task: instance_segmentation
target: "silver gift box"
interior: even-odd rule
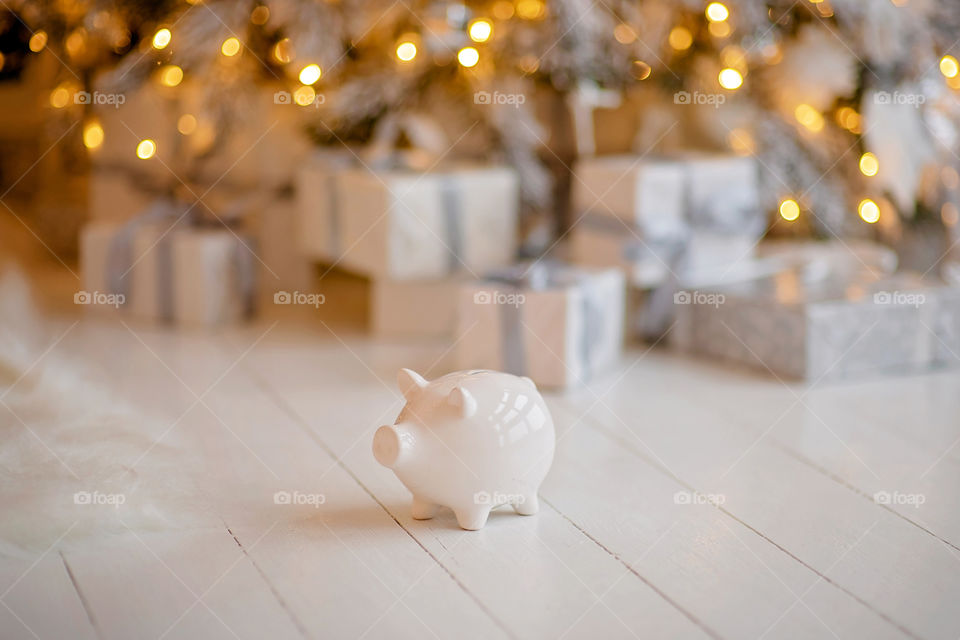
[[[916,372],[960,362],[960,288],[906,274],[889,276],[863,274],[821,278],[811,283],[800,270],[791,270],[758,280],[720,288],[678,291],[674,296],[677,318],[669,339],[682,350],[758,367],[783,377],[812,381],[849,379],[880,374],[894,374]]]

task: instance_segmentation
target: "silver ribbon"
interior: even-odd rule
[[[521,293],[525,290],[540,291],[561,287],[577,289],[580,293],[582,326],[578,338],[578,350],[583,366],[583,380],[589,379],[594,374],[596,346],[602,343],[606,307],[602,292],[592,285],[589,275],[578,269],[557,262],[540,262],[532,265],[519,265],[487,274],[486,281],[510,287],[514,292]],[[520,304],[500,304],[501,337],[501,360],[506,371],[515,375],[526,375],[527,371],[522,315]]]
[[[460,270],[462,263],[461,257],[463,252],[463,219],[462,196],[456,177],[449,175],[443,175],[439,176],[440,184],[440,191],[441,205],[444,217],[447,246],[449,256],[448,261],[448,271],[452,273]]]
[[[172,221],[171,228],[164,232],[152,249],[156,254],[157,299],[159,320],[170,321],[174,318],[173,289],[173,263],[170,231],[179,226],[194,228],[229,226],[221,221],[208,221],[198,216],[188,217],[195,205],[188,206],[169,200],[157,200],[146,211],[123,224],[111,241],[106,261],[107,281],[111,293],[123,294],[125,306],[130,298],[127,277],[134,267],[133,240],[137,232],[145,226],[164,221]],[[244,240],[237,236],[232,256],[234,281],[233,285],[242,302],[243,313],[246,318],[253,313],[255,302],[256,269],[252,251]]]

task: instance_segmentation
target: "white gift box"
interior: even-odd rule
[[[171,321],[180,326],[209,327],[234,322],[248,315],[252,307],[255,276],[252,240],[225,228],[189,227],[181,223],[174,226],[174,218],[159,220],[139,220],[124,224],[90,224],[81,233],[81,266],[84,288],[96,303],[97,295],[123,296],[118,309],[133,316],[154,321]],[[96,308],[112,308],[107,305],[94,304]]]
[[[456,328],[459,288],[466,280],[462,276],[432,280],[414,280],[402,281],[378,279],[372,281],[370,297],[370,329],[374,335],[385,338],[451,337]]]
[[[457,368],[487,368],[528,376],[540,387],[565,388],[588,380],[614,365],[622,351],[625,288],[623,274],[615,269],[600,270],[540,263],[534,265],[523,279],[514,277],[524,273],[526,266],[520,265],[499,280],[483,280],[464,284],[460,289],[456,340]]]
[[[677,322],[669,339],[682,350],[747,364],[782,376],[813,381],[847,379],[871,374],[915,372],[946,364],[957,365],[960,351],[960,288],[925,282],[914,276],[861,274],[809,278],[802,269],[791,269],[760,280],[700,291],[676,292]]]
[[[453,169],[427,173],[404,170],[369,170],[352,168],[332,171],[334,178],[324,178],[322,185],[315,184],[305,193],[301,186],[301,201],[311,203],[302,209],[301,233],[311,236],[307,250],[344,268],[372,277],[400,280],[443,277],[464,271],[480,272],[509,264],[515,256],[517,246],[518,180],[513,170],[503,167]]]
[[[319,151],[310,156],[296,174],[297,240],[299,251],[306,257],[330,263],[336,260],[341,240],[340,219],[341,208],[338,204],[336,178],[338,172],[350,167],[354,164],[355,158],[349,151]]]

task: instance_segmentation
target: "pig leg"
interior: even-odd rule
[[[454,510],[457,521],[460,527],[467,530],[479,530],[485,525],[490,511],[490,505],[471,505],[470,507]]]
[[[513,505],[516,512],[521,515],[533,515],[537,513],[539,509],[537,494],[534,492],[524,496],[522,501],[519,501]]]
[[[435,516],[437,508],[436,504],[430,502],[414,496],[412,504],[412,518],[418,520],[426,520],[431,519]]]

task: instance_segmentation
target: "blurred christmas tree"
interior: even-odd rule
[[[179,134],[189,138],[204,130],[205,144],[192,146],[195,161],[224,143],[245,124],[250,96],[265,93],[300,106],[297,116],[313,142],[362,148],[377,140],[377,131],[403,130],[407,142],[432,153],[433,159],[501,156],[519,169],[527,211],[563,211],[570,166],[604,137],[638,152],[701,148],[756,155],[763,168],[766,205],[779,212],[777,229],[808,235],[849,235],[875,229],[894,238],[906,222],[927,220],[953,227],[958,220],[958,100],[960,64],[951,53],[960,24],[960,9],[953,0],[746,0],[708,3],[697,0],[589,1],[585,0],[501,0],[461,3],[451,1],[281,0],[178,2],[49,2],[8,2],[9,9],[30,32],[29,50],[54,49],[71,75],[50,95],[50,104],[85,120],[84,143],[94,149],[109,135],[92,117],[91,104],[74,110],[70,94],[90,89],[94,70],[113,67],[104,85],[123,92],[145,83],[202,87],[202,103],[190,117],[210,124],[207,128],[181,124]],[[157,146],[136,152],[149,159]],[[606,125],[604,115],[625,114]],[[571,222],[563,214],[559,230]]]

